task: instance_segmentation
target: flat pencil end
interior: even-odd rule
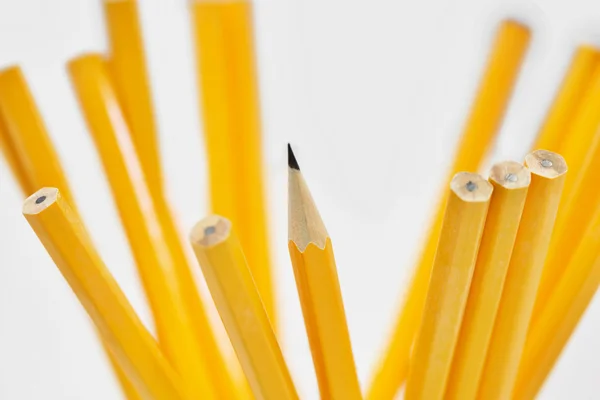
[[[300,170],[299,166],[292,149],[290,144],[288,142],[288,164],[289,168],[291,168],[300,171]]]

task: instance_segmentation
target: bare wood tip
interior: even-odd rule
[[[60,196],[59,190],[55,188],[46,187],[39,190],[27,198],[24,202],[22,211],[24,215],[34,215],[38,214],[56,202]]]
[[[566,162],[562,156],[557,153],[545,150],[537,150],[525,156],[525,166],[529,169],[531,173],[550,179],[556,178],[566,173],[568,169]]]
[[[531,181],[531,173],[523,164],[513,161],[504,161],[493,165],[491,169],[489,179],[501,186],[507,189],[518,189],[528,187]]]
[[[222,242],[229,237],[231,229],[231,222],[227,219],[221,216],[215,215],[211,215],[201,220],[192,228],[190,236],[191,244],[203,247],[211,247]]]
[[[466,172],[458,172],[453,178],[450,184],[450,189],[462,200],[468,202],[484,202],[489,200],[493,190],[492,186],[488,181],[478,174]]]

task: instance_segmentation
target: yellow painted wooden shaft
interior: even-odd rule
[[[276,330],[275,298],[272,267],[269,251],[261,133],[259,98],[252,21],[252,3],[248,1],[199,1],[192,2],[192,11],[198,67],[199,92],[203,108],[203,120],[208,162],[212,212],[225,216],[233,221],[254,278],[272,323]]]
[[[97,327],[108,348],[142,398],[159,400],[192,399],[186,392],[178,376],[161,352],[156,342],[145,328],[116,282],[96,252],[85,229],[79,220],[77,215],[61,197],[58,190],[54,188],[44,188],[27,198],[23,208],[23,214]]]
[[[176,227],[172,212],[162,189],[162,172],[160,164],[160,153],[157,129],[153,109],[151,91],[141,29],[137,0],[104,1],[105,12],[110,48],[108,63],[116,92],[140,163],[171,253],[183,276],[180,280],[182,294],[189,311],[195,333],[201,343],[206,363],[211,366],[210,373],[221,398],[232,398],[236,396],[230,375],[207,318],[207,314],[194,281],[191,270],[197,267],[196,260],[185,252],[184,246],[189,246]]]
[[[14,143],[12,142],[12,138],[8,133],[8,127],[4,120],[4,119],[0,110],[0,148],[18,184],[23,192],[29,194],[33,192],[34,185],[30,182],[25,165],[20,158]]]
[[[405,396],[406,400],[435,400],[443,398],[462,319],[467,301],[470,284],[476,262],[480,242],[483,231],[492,190],[491,184],[477,174],[460,173],[455,176],[450,184],[450,193],[432,273],[422,320],[414,347],[409,375],[407,381]]]
[[[182,271],[185,266],[177,264],[171,252],[154,203],[145,181],[126,123],[121,111],[102,57],[98,55],[83,55],[69,63],[69,70],[76,93],[101,159],[126,233],[153,313],[160,343],[167,356],[181,376],[194,398],[210,399],[217,398],[217,392],[202,350],[202,345],[195,335],[180,281],[186,277]]]
[[[516,384],[511,397],[518,400],[527,399],[534,399],[548,376],[597,290],[600,285],[600,209],[596,208],[592,221],[580,245],[561,279],[539,313],[536,320],[532,321],[521,360]]]
[[[598,174],[596,170],[598,162],[597,158],[600,153],[600,115],[596,112],[600,107],[600,68],[597,68],[588,86],[578,111],[569,129],[566,133],[562,153],[569,166],[569,175],[566,179],[556,223],[556,227],[546,264],[544,268],[541,280],[533,318],[537,317],[539,308],[551,294],[574,253],[590,218],[589,205],[593,209],[600,195],[596,182]],[[591,187],[586,186],[593,182]]]
[[[579,174],[586,160],[586,155],[599,145],[597,143],[600,139],[600,115],[597,111],[600,107],[600,68],[595,69],[591,80],[588,84],[583,98],[576,114],[573,120],[565,134],[565,140],[562,146],[561,153],[568,164],[570,173],[565,183],[564,192],[564,196],[568,196],[576,178]]]
[[[489,180],[494,189],[492,195],[466,307],[448,381],[445,399],[467,400],[476,398],[479,380],[485,360],[485,356],[494,325],[495,318],[502,292],[504,281],[511,257],[531,177],[529,171],[519,163],[509,161],[496,164],[492,168]]]
[[[15,166],[16,175],[24,192],[28,195],[45,186],[57,187],[70,204],[74,204],[72,194],[65,175],[42,118],[20,68],[15,66],[0,71],[0,113],[2,121],[1,128],[6,139],[8,153],[13,155],[9,157],[9,163]]]
[[[587,154],[578,175],[567,177],[572,179],[571,192],[567,194],[563,193],[550,248],[544,267],[537,295],[532,320],[536,319],[561,280],[562,275],[566,273],[568,268],[571,264],[571,260],[589,227],[593,221],[592,217],[600,201],[600,187],[598,183],[600,179],[600,142],[599,140]]]
[[[76,211],[74,200],[59,158],[54,148],[26,81],[19,67],[10,67],[0,72],[0,144],[24,195],[28,196],[44,186],[62,187],[63,193],[67,193],[72,209]],[[125,396],[129,400],[139,399],[137,392],[103,342],[104,348]]]
[[[513,20],[504,20],[499,28],[486,69],[464,130],[450,173],[450,177],[460,171],[477,171],[493,145],[506,109],[530,40],[530,32],[527,27]],[[384,349],[382,360],[377,368],[367,396],[369,400],[392,400],[407,376],[411,350],[422,314],[433,263],[441,229],[447,197],[444,191],[428,232],[420,258],[417,264],[394,325],[390,341]]]
[[[600,65],[600,52],[594,47],[587,45],[579,46],[572,58],[570,65],[559,90],[540,130],[536,139],[533,150],[542,149],[560,153],[565,143],[568,139],[567,133],[578,111],[595,71]]]
[[[317,374],[322,399],[362,399],[343,303],[332,246],[329,237],[323,250],[311,242],[302,252],[294,242],[290,241],[288,245],[302,307],[306,327],[309,339],[313,360]]]
[[[230,369],[239,370],[237,362],[229,367],[219,346],[209,319],[207,311],[194,280],[192,273],[192,268],[198,268],[198,263],[194,256],[189,243],[185,236],[181,234],[165,196],[156,197],[155,206],[158,218],[164,235],[165,241],[174,262],[178,269],[180,289],[197,340],[201,345],[202,357],[207,368],[219,399],[234,399],[246,396],[244,382],[237,388]]]
[[[564,159],[558,154],[541,150],[528,154],[525,160],[525,164],[531,172],[531,182],[506,278],[502,295],[489,345],[477,398],[486,399],[506,399],[510,397],[516,378],[518,366],[524,345],[544,262],[548,249],[567,169]]]
[[[133,142],[150,191],[155,198],[162,194],[162,176],[158,135],[153,109],[150,82],[146,62],[142,32],[138,10],[137,0],[104,0],[104,7],[109,46],[109,56],[108,63],[115,86],[125,118],[129,126]]]
[[[191,232],[191,242],[205,277],[207,284],[254,395],[257,400],[297,400],[298,396],[259,294],[245,260],[241,246],[231,231],[231,223],[223,217],[211,216],[199,222]]]

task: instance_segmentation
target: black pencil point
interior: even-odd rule
[[[288,142],[288,166],[291,168],[299,171],[300,169],[297,161],[293,152],[290,144]]]

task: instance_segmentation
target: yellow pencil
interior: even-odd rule
[[[23,193],[26,197],[41,187],[50,186],[62,187],[67,199],[71,202],[71,209],[76,212],[75,205],[66,176],[26,81],[19,67],[11,67],[0,71],[0,144]],[[135,400],[139,398],[136,390],[103,342],[106,352],[123,391],[128,400]]]
[[[154,116],[148,71],[146,62],[137,0],[104,0],[104,5],[110,48],[108,64],[112,79],[135,150],[146,179],[147,184],[171,253],[177,265],[184,266],[181,270],[187,277],[180,282],[182,292],[196,334],[203,346],[206,363],[211,366],[210,372],[221,397],[236,397],[231,377],[207,319],[205,309],[190,271],[198,266],[191,252],[184,249],[190,244],[179,231],[173,216],[173,212],[163,191],[158,134]]]
[[[218,216],[210,216],[199,222],[193,229],[191,235],[191,242],[222,320],[256,399],[261,400],[297,400],[298,396],[254,281],[246,263],[242,248],[231,230],[231,223],[225,218]]]
[[[533,399],[543,384],[597,290],[600,285],[600,208],[596,208],[592,221],[583,239],[563,276],[531,325],[527,337],[512,398],[517,399]]]
[[[433,268],[421,325],[416,340],[404,397],[408,400],[434,400],[443,398],[462,318],[467,301],[470,285],[487,214],[492,188],[490,183],[477,174],[463,172],[457,174],[450,183],[450,193]]]
[[[138,12],[137,0],[103,0],[110,52],[108,64],[114,80],[114,85],[120,101],[125,118],[129,126],[133,144],[135,148],[151,194],[156,197],[162,194],[162,176],[157,131],[152,104],[151,93],[140,22]]]
[[[571,177],[570,193],[563,193],[549,252],[544,267],[532,318],[534,321],[553,293],[563,274],[567,272],[571,260],[581,241],[585,238],[585,234],[593,221],[592,217],[600,200],[600,187],[598,183],[600,176],[600,139],[594,143],[592,148],[588,149],[587,155],[581,155],[586,158],[581,164],[579,175]]]
[[[212,212],[222,215],[232,220],[247,258],[252,273],[272,323],[277,332],[277,324],[272,269],[268,244],[266,204],[264,191],[261,131],[259,101],[252,21],[252,2],[247,0],[222,1],[218,0],[193,0],[192,12],[198,69],[198,80],[203,110],[204,134],[207,148]]]
[[[494,164],[491,170],[489,180],[494,189],[492,195],[466,307],[453,360],[447,389],[444,398],[462,400],[475,399],[489,341],[492,334],[496,314],[502,292],[504,281],[512,253],[531,177],[529,171],[521,164],[510,161]]]
[[[288,246],[302,308],[305,324],[322,399],[362,399],[352,349],[331,241],[290,146],[288,144],[289,204],[289,239]]]
[[[29,195],[41,187],[48,186],[57,187],[70,204],[74,204],[73,197],[64,172],[38,109],[20,68],[14,66],[0,71],[0,114],[2,121],[3,141],[6,153],[15,170],[23,192]]]
[[[499,28],[484,75],[450,171],[450,177],[460,171],[474,171],[479,169],[494,141],[515,83],[530,40],[530,32],[527,27],[513,20],[504,20]],[[385,348],[382,359],[376,371],[367,396],[369,400],[391,400],[404,381],[408,371],[411,350],[422,314],[428,285],[442,224],[447,197],[444,191],[440,201],[419,260],[403,301],[402,307],[394,325],[390,341]]]
[[[509,398],[515,382],[519,362],[524,345],[543,265],[548,249],[567,169],[564,159],[558,154],[542,150],[538,150],[526,156],[525,164],[532,174],[531,181],[523,213],[506,278],[502,295],[489,345],[477,398],[493,400]]]
[[[58,190],[54,188],[43,188],[28,198],[23,205],[23,214],[97,327],[111,353],[143,399],[176,400],[174,399],[190,400],[195,397],[188,396],[176,373],[162,354],[152,336],[145,328],[126,298],[94,249],[86,231],[77,215],[61,197]]]
[[[194,398],[217,399],[218,388],[210,373],[212,366],[207,364],[203,352],[203,347],[209,344],[201,342],[194,332],[191,317],[185,301],[182,281],[189,279],[189,271],[185,271],[186,265],[177,264],[168,244],[138,160],[123,116],[108,75],[103,58],[98,55],[83,55],[69,63],[69,70],[78,98],[105,169],[116,203],[126,233],[154,316],[160,343],[167,356],[181,376]]]
[[[567,133],[576,115],[595,72],[600,65],[600,51],[594,47],[587,45],[583,45],[578,47],[571,61],[571,63],[560,88],[540,130],[533,149],[543,149],[560,153],[568,138]]]

